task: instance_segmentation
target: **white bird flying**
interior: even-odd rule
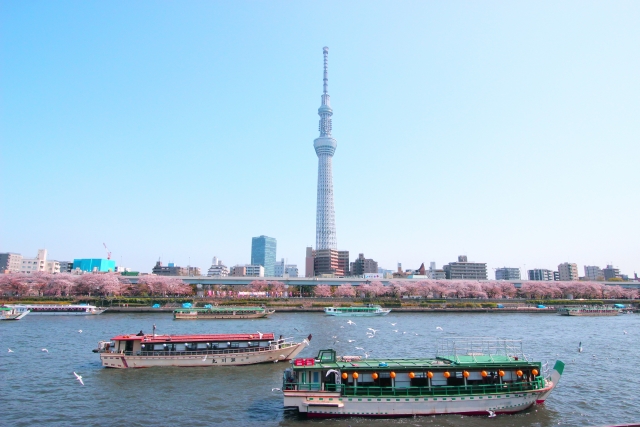
[[[578,351],[581,353],[583,351],[582,344],[580,341]]]
[[[355,347],[355,349],[359,350],[363,350],[364,352],[364,348],[360,347]]]
[[[78,330],[78,333],[82,333],[83,332],[80,328],[80,330]]]
[[[438,326],[437,325],[436,330],[441,330],[442,332],[443,328],[439,326]]]
[[[622,331],[624,332],[622,333],[627,334],[627,331],[625,330]]]
[[[75,375],[77,381],[78,380],[84,387],[83,379],[82,381],[82,376],[79,375],[75,372],[72,373]]]
[[[390,323],[392,326],[396,326],[397,322],[395,323]]]
[[[365,352],[364,355],[365,355],[365,359],[368,359],[369,355],[369,354]]]
[[[492,418],[497,416],[496,415],[494,411],[488,410],[487,412],[489,413],[488,417]]]
[[[340,374],[340,372],[334,369],[329,369],[331,370],[328,370],[325,376],[327,377],[332,373],[334,373],[339,376]]]
[[[372,331],[373,334],[375,334],[375,333],[380,330],[377,330],[372,328],[368,328],[368,330]]]
[[[271,392],[272,390],[272,392],[277,391],[281,391],[281,389],[279,388],[272,388]]]
[[[351,325],[356,325],[356,323],[351,320],[348,320],[347,323]]]
[[[394,330],[392,331],[396,333],[399,331],[396,329]]]
[[[8,351],[10,353],[14,352],[13,351],[13,350],[9,348]]]
[[[49,351],[45,348],[44,348],[40,351],[45,352],[49,353],[47,352]]]
[[[208,355],[205,355],[203,359],[202,360],[203,362],[206,361]]]
[[[357,340],[348,340],[349,343],[355,342]]]
[[[259,339],[262,339],[263,335],[264,334],[259,331],[256,332],[259,334]]]

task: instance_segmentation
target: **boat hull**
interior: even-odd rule
[[[377,312],[361,312],[363,313],[355,312],[329,312],[325,311],[325,314],[330,316],[347,317],[369,317],[384,316],[388,314],[391,310],[390,309],[384,310]]]
[[[199,367],[222,366],[234,366],[264,363],[271,363],[288,360],[296,357],[306,346],[306,341],[288,347],[249,352],[201,352],[194,354],[196,352],[183,352],[188,354],[172,355],[129,355],[122,353],[113,353],[109,352],[99,353],[103,367],[124,369],[129,368],[170,367]]]
[[[300,413],[310,417],[340,417],[345,416],[382,417],[425,416],[432,415],[447,414],[486,415],[491,412],[500,413],[513,413],[523,411],[544,399],[554,386],[550,384],[547,388],[526,392],[486,395],[430,396],[426,397],[418,396],[359,396],[347,397],[332,393],[317,393],[290,391],[284,391],[284,406],[297,408]]]
[[[601,316],[617,316],[619,313],[619,311],[598,311],[600,312],[592,311],[580,311],[574,310],[576,311],[562,311],[557,314],[564,316],[586,316],[590,317]]]
[[[7,315],[0,316],[0,320],[20,320],[30,313],[29,311],[21,311],[23,312],[9,314]]]
[[[221,319],[252,319],[265,318],[274,313],[275,310],[272,311],[267,311],[263,313],[247,314],[230,314],[208,313],[204,313],[200,312],[196,314],[184,313],[174,313],[174,320],[199,320],[204,319],[208,320]]]

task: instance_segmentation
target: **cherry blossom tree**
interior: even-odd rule
[[[314,287],[314,295],[317,297],[322,298],[326,298],[331,297],[331,289],[329,285],[323,284],[322,285],[318,285]]]
[[[346,283],[338,286],[335,293],[335,296],[340,297],[346,297],[353,298],[355,295],[355,290],[353,286],[350,284]]]

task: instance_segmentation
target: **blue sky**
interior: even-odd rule
[[[322,89],[322,46],[329,46],[329,90],[334,111],[333,134],[339,143],[333,162],[338,248],[376,259],[383,268],[416,268],[423,262],[449,263],[460,254],[493,267],[552,268],[565,261],[586,265],[616,265],[627,275],[640,270],[639,252],[640,62],[640,2],[314,2],[16,2],[1,2],[0,123],[0,183],[2,187],[0,250],[34,256],[38,248],[47,247],[51,258],[62,260],[104,256],[104,241],[119,264],[149,272],[156,260],[208,268],[214,254],[230,265],[249,263],[251,237],[264,234],[278,239],[278,257],[298,264],[303,274],[305,247],[315,244],[317,158],[313,149]]]

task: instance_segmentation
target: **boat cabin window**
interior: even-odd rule
[[[415,373],[415,377],[412,379],[410,379],[410,385],[413,387],[424,387],[428,386],[428,379],[424,373],[425,372],[420,372],[422,373]]]
[[[230,348],[238,348],[240,347],[240,343],[238,342],[231,342]]]
[[[196,343],[196,347],[195,348],[199,350],[204,350],[208,349],[208,343]]]
[[[249,347],[257,347],[259,346],[259,342],[255,341],[250,341],[252,342],[248,342],[247,345]]]
[[[392,380],[389,372],[381,372],[378,379],[374,381],[375,385],[382,387],[391,387],[392,385]]]
[[[447,385],[450,386],[459,386],[464,385],[464,379],[463,374],[461,371],[453,373],[452,374],[447,380]]]

